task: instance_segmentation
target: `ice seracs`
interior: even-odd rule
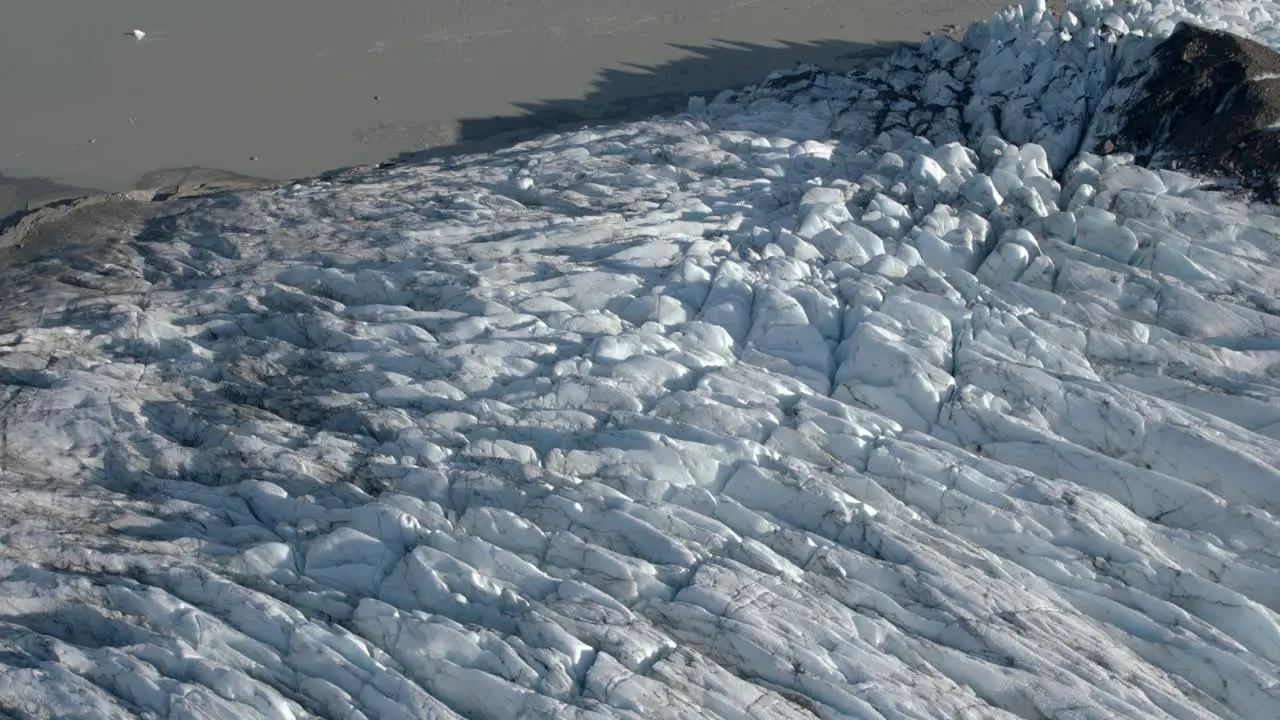
[[[1123,50],[1097,31],[1112,12],[1133,32],[1184,16],[1272,33],[1274,3],[1076,2],[1058,19],[1036,4],[1011,9],[957,41],[938,37],[866,74],[778,73],[761,86],[713,98],[686,115],[549,136],[492,154],[374,170],[177,202],[130,205],[105,241],[40,245],[27,262],[0,264],[0,572],[0,696],[15,715],[111,717],[872,718],[1268,718],[1280,704],[1280,387],[1278,377],[1280,216],[1275,208],[1209,189],[1205,179],[1081,151]],[[996,70],[1022,85],[978,88],[983,73]],[[1009,110],[990,118],[966,93]]]

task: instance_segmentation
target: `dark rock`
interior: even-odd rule
[[[1280,53],[1252,40],[1183,23],[1157,47],[1152,57],[1153,63],[1141,89],[1123,111],[1116,137],[1101,138],[1096,151],[1109,152],[1113,150],[1133,153],[1141,164],[1234,178],[1265,197],[1274,198],[1280,181]]]

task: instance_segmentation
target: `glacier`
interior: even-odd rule
[[[692,100],[683,114],[547,136],[493,153],[357,169],[275,187],[164,200],[130,197],[96,209],[92,228],[36,227],[0,268],[0,715],[18,718],[1052,718],[1260,718],[1280,716],[1280,211],[1215,181],[1089,152],[1127,96],[1120,78],[1181,20],[1240,33],[1280,47],[1280,3],[1074,0],[1059,14],[1032,0],[968,29],[962,41],[938,35],[862,73],[836,74],[809,67],[776,73],[755,87]]]

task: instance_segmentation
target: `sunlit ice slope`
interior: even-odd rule
[[[1280,715],[1280,316],[1280,220],[1274,207],[1214,188],[1216,182],[1086,152],[1128,63],[1182,18],[1277,41],[1275,3],[1076,3],[1060,17],[1029,4],[969,30],[963,43],[939,36],[863,75],[783,72],[754,88],[691,102],[686,115],[545,137],[495,154],[349,172],[281,187],[165,202],[120,201],[90,229],[47,234],[3,267],[0,346],[3,551],[0,563],[0,707],[12,717],[301,718],[1265,718]]]

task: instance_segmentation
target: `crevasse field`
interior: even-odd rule
[[[547,137],[490,155],[363,171],[271,189],[174,202],[143,226],[120,226],[121,241],[49,251],[2,271],[0,715],[17,718],[1051,718],[1276,718],[1280,708],[1280,214],[1186,176],[1080,152],[1111,125],[1152,45],[1182,18],[1280,43],[1277,2],[1158,0],[1131,5],[1090,0],[1057,17],[1030,3],[970,29],[962,44],[939,36],[859,76],[790,71],[744,91],[691,101],[686,115]]]

